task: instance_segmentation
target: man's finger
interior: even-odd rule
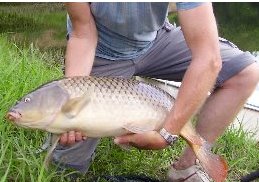
[[[68,140],[68,133],[65,133],[61,135],[60,140],[60,144],[62,145],[66,145]]]
[[[75,137],[76,141],[82,141],[83,139],[82,133],[78,131],[75,132]]]
[[[70,145],[74,144],[76,139],[75,134],[75,132],[73,131],[69,131],[68,135],[68,139],[67,143]]]

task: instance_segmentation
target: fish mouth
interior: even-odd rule
[[[21,118],[22,117],[21,113],[18,113],[20,112],[13,110],[11,110],[7,113],[6,118],[11,121],[18,122]]]

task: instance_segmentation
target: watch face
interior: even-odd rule
[[[176,138],[171,135],[169,135],[168,140],[171,144],[172,143],[174,142]]]
[[[174,135],[170,134],[167,130],[166,132],[166,129],[162,128],[159,133],[160,133],[160,134],[166,141],[169,145],[174,143],[178,138],[178,135]]]

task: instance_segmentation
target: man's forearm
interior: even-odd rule
[[[173,108],[168,116],[164,127],[169,131],[174,134],[180,134],[181,129],[185,124],[198,110],[203,104],[207,97],[209,92],[215,83],[216,78],[218,74],[219,68],[215,64],[215,68],[207,65],[197,64],[193,64],[193,61],[187,71],[185,75],[180,88],[178,94],[176,101]],[[195,60],[196,63],[200,61]],[[202,62],[203,60],[199,60]]]
[[[95,55],[95,47],[96,43],[90,41],[85,38],[81,38],[75,37],[72,36],[68,42],[67,47],[66,57],[65,68],[65,76],[69,77],[72,76],[87,76],[90,74],[92,67]]]
[[[174,106],[167,119],[165,124],[165,128],[169,131],[175,134],[179,134],[181,129],[185,124],[198,110],[203,104],[207,97],[209,92],[215,83],[216,78],[221,68],[221,60],[219,48],[217,28],[212,8],[211,3],[206,3],[201,6],[191,10],[183,11],[179,11],[179,16],[182,28],[187,44],[191,50],[192,56],[192,60],[190,65],[186,72]]]

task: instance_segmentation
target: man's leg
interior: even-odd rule
[[[255,58],[250,54],[242,51],[237,48],[229,41],[220,39],[221,53],[223,65],[216,82],[214,91],[210,96],[199,113],[197,127],[198,132],[208,141],[212,143],[221,135],[245,102],[254,89],[259,79],[259,73],[258,64],[255,63]],[[191,60],[191,54],[185,42],[184,38],[180,29],[174,28],[169,32],[162,30],[159,32],[158,37],[150,51],[135,61],[137,65],[137,74],[141,76],[145,76],[176,81],[181,81],[182,78]],[[174,162],[174,168],[179,169],[185,169],[195,164],[196,157],[191,149],[187,147],[178,162]]]
[[[66,146],[58,145],[56,149],[55,149],[53,153],[53,157],[54,163],[58,164],[60,168],[72,168],[82,173],[87,172],[94,157],[94,153],[97,146],[100,140],[96,138],[88,138],[84,141],[78,142],[71,146]],[[124,60],[120,62],[116,62],[103,59],[99,58],[96,58],[92,70],[91,75],[100,76],[118,76],[122,77],[129,78],[133,76],[135,72],[135,68],[133,62],[130,60]]]
[[[235,116],[245,103],[247,99],[253,91],[259,79],[259,71],[258,66],[254,63],[249,66],[240,72],[236,75],[227,80],[223,83],[222,87],[216,89],[206,101],[198,116],[197,130],[205,139],[211,143],[214,143],[217,138],[221,135],[233,120]],[[196,158],[191,148],[187,147],[182,155],[179,159],[173,166],[177,169],[184,169],[191,166],[195,163]]]

